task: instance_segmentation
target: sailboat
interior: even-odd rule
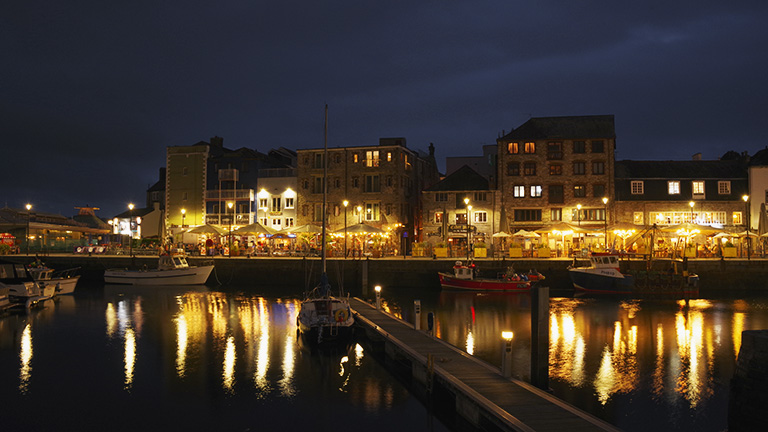
[[[312,344],[324,345],[348,342],[352,335],[354,321],[349,304],[348,296],[344,297],[340,290],[340,296],[334,296],[327,276],[326,255],[326,245],[327,219],[326,215],[327,195],[327,181],[323,181],[323,199],[322,212],[323,218],[321,240],[321,255],[322,267],[320,280],[319,284],[306,294],[300,305],[297,321],[298,330],[306,342]],[[324,179],[327,179],[327,131],[328,109],[327,104],[325,108],[324,131]]]

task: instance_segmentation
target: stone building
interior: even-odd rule
[[[433,246],[441,243],[449,247],[452,255],[458,257],[466,255],[466,249],[468,242],[473,245],[482,242],[491,247],[493,233],[498,232],[501,219],[499,211],[498,192],[490,188],[488,179],[465,165],[435,184],[422,192],[424,229],[421,238]]]
[[[378,146],[359,146],[328,148],[327,189],[328,229],[332,231],[343,229],[346,221],[348,226],[361,222],[389,231],[400,238],[396,246],[402,254],[408,250],[408,246],[422,229],[420,191],[437,181],[438,176],[434,155],[434,146],[430,145],[429,155],[407,148],[405,138],[381,138]],[[322,222],[323,179],[324,149],[298,149],[297,154],[298,190],[297,225]]]
[[[498,186],[501,202],[508,217],[510,230],[533,229],[559,222],[567,222],[587,227],[602,227],[606,221],[606,213],[603,199],[613,197],[613,189],[615,138],[614,119],[612,115],[595,116],[552,117],[532,118],[516,129],[497,140],[498,154]]]

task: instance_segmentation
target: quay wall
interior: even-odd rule
[[[327,273],[333,286],[341,284],[353,295],[368,294],[367,290],[378,284],[384,286],[432,288],[439,291],[437,272],[444,271],[450,272],[456,258],[440,259],[406,257],[397,259],[368,259],[360,260],[328,258],[327,263]],[[295,291],[296,287],[311,288],[318,282],[321,265],[320,258],[268,257],[247,258],[243,257],[190,257],[189,261],[192,265],[212,260],[216,267],[207,285],[232,285],[258,287],[285,287]],[[768,259],[691,259],[688,264],[689,271],[699,274],[701,294],[714,293],[754,291],[768,291],[768,281],[764,278],[768,271]],[[56,269],[79,267],[83,281],[96,282],[103,281],[103,271],[108,268],[156,268],[157,256],[126,256],[57,254],[40,258],[49,266]],[[546,275],[546,284],[554,291],[572,289],[566,268],[574,263],[571,259],[535,259],[480,259],[475,261],[482,276],[491,277],[504,272],[512,265],[517,272],[526,272],[532,268]],[[653,262],[654,269],[664,271],[672,266],[669,260],[660,259]],[[644,269],[647,263],[642,260],[632,260],[621,264],[633,269]],[[21,255],[11,255],[4,258],[17,262],[30,263],[35,257]],[[586,260],[579,260],[578,264],[586,264]]]
[[[742,344],[738,356],[735,373],[731,381],[729,397],[728,423],[730,432],[764,430],[765,426],[765,408],[768,403],[768,364],[768,330],[752,330],[742,332]]]

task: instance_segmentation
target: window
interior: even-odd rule
[[[340,164],[341,162],[341,155],[337,153],[337,154],[334,155],[334,161],[336,164]]]
[[[535,176],[536,174],[536,163],[534,162],[525,162],[523,166],[523,175],[528,176]]]
[[[552,160],[559,160],[563,158],[562,146],[562,142],[549,142],[547,146],[547,159]]]
[[[530,187],[530,196],[538,198],[542,196],[542,186],[540,185],[533,185],[531,186]]]
[[[520,166],[519,162],[508,162],[507,167],[507,175],[510,176],[519,176],[520,174]]]
[[[263,210],[267,210],[268,208],[268,199],[266,198],[260,198],[259,201],[259,209]]]
[[[516,142],[510,142],[512,143],[508,143],[508,153],[511,154],[518,154],[519,152],[519,144]]]
[[[733,224],[734,225],[741,225],[742,223],[742,212],[734,212],[732,216]]]
[[[261,225],[266,226],[268,226],[268,219],[265,217],[261,217],[260,220]]]
[[[562,175],[562,165],[560,164],[551,164],[549,167],[549,174],[552,175]]]
[[[392,187],[393,185],[393,178],[391,175],[386,177],[386,186],[388,187]]]
[[[473,221],[476,223],[482,223],[487,222],[487,212],[483,211],[477,211],[473,213]]]
[[[437,223],[441,223],[443,222],[444,214],[443,212],[435,212],[434,215],[434,222]]]
[[[524,146],[524,153],[532,154],[535,153],[535,143],[533,142],[526,142]]]
[[[294,218],[286,218],[285,221],[286,222],[285,225],[287,227],[293,227],[294,225]]]
[[[435,201],[438,202],[444,202],[448,201],[448,193],[442,192],[440,192],[435,194]]]
[[[352,180],[352,187],[355,188],[359,188],[359,178],[357,177],[353,177]]]
[[[392,213],[392,205],[391,203],[387,203],[385,207],[385,211],[386,215],[391,215]]]
[[[634,195],[640,195],[644,194],[644,182],[642,181],[631,181],[631,194]]]
[[[560,208],[552,208],[551,211],[550,217],[551,221],[555,222],[556,221],[562,221],[562,209]]]
[[[411,164],[409,160],[409,156],[406,154],[404,154],[404,166],[406,170],[410,170],[411,168]]]
[[[381,192],[380,186],[379,175],[365,175],[365,192]]]
[[[303,180],[302,183],[302,188],[306,190],[307,189],[309,188],[309,181],[307,180]]]
[[[183,200],[185,201],[188,200],[188,192],[183,192],[182,199]]]
[[[564,190],[562,185],[550,185],[548,189],[548,199],[549,203],[564,203]]]
[[[680,182],[678,181],[668,181],[668,193],[669,195],[673,195],[680,194]]]
[[[359,161],[359,155],[356,153],[354,153],[353,156],[353,163],[358,163]]]
[[[573,174],[576,175],[584,175],[585,173],[585,162],[581,161],[579,162],[574,162],[573,165]]]
[[[483,202],[487,201],[487,193],[485,192],[475,192],[473,195],[473,201],[479,202]]]
[[[380,203],[367,203],[365,211],[366,212],[365,217],[365,221],[376,221],[380,220]]]
[[[366,158],[365,165],[368,167],[378,167],[379,165],[379,152],[380,151],[377,150],[373,151],[367,151],[366,154]]]
[[[601,208],[596,209],[582,209],[581,213],[581,221],[605,221],[605,209]]]
[[[694,198],[704,198],[705,194],[705,182],[703,181],[693,181],[692,184],[692,193]]]
[[[293,209],[294,207],[294,198],[285,198],[285,208],[288,209]]]
[[[524,198],[525,196],[525,186],[517,185],[513,187],[513,196],[516,198]]]
[[[182,170],[182,174],[183,176],[187,176],[188,174],[188,167],[183,167]]]
[[[321,193],[323,192],[324,182],[324,178],[322,177],[314,177],[313,180],[314,185],[313,186],[313,193]]]
[[[574,192],[574,197],[586,197],[586,186],[584,185],[574,185],[573,194]]]
[[[456,220],[456,224],[461,225],[466,225],[467,223],[467,214],[464,212],[460,213],[456,213],[456,217],[455,215]]]
[[[281,219],[277,218],[273,219],[272,220],[272,228],[277,230],[281,230]]]
[[[321,153],[318,153],[314,154],[314,161],[313,168],[323,168],[323,156],[325,156]]]
[[[314,203],[313,221],[316,222],[321,222],[323,221],[322,212],[322,204],[320,203],[316,203],[315,205]]]
[[[604,141],[600,140],[594,140],[596,141],[592,141],[592,153],[604,153]]]
[[[514,219],[519,222],[526,221],[541,221],[541,209],[516,209],[514,212]]]
[[[633,223],[637,225],[643,225],[644,223],[644,221],[643,212],[634,212],[633,215]]]
[[[386,155],[387,162],[391,162],[392,160],[392,152],[387,152]]]
[[[272,206],[271,211],[275,212],[279,212],[282,210],[281,201],[282,201],[280,197],[273,197],[272,200]]]
[[[605,185],[603,184],[594,184],[593,187],[593,196],[599,198],[605,197],[606,196],[606,192]]]
[[[585,153],[585,141],[574,141],[573,144],[573,153],[577,154],[581,153]]]
[[[731,182],[729,181],[718,181],[718,194],[723,195],[729,195],[731,192]]]
[[[605,174],[605,163],[602,161],[593,161],[592,164],[592,174],[597,175],[601,175]]]

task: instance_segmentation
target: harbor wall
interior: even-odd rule
[[[437,272],[442,271],[450,272],[456,259],[407,258],[403,259],[366,259],[360,260],[328,258],[327,263],[327,274],[333,286],[342,285],[354,295],[367,294],[375,285],[440,289]],[[214,261],[215,270],[208,281],[208,285],[233,285],[258,287],[286,287],[296,292],[296,287],[311,288],[319,281],[321,262],[320,258],[268,257],[249,258],[241,257],[189,257],[191,265]],[[701,293],[746,292],[768,292],[768,281],[764,278],[768,271],[768,259],[691,259],[688,264],[689,271],[697,273],[700,278]],[[103,281],[103,271],[108,268],[157,268],[157,256],[123,256],[95,255],[91,256],[63,254],[41,257],[48,266],[57,269],[80,267],[83,281],[96,282]],[[481,259],[475,261],[482,277],[492,277],[505,272],[510,265],[519,273],[534,269],[546,276],[545,284],[555,291],[572,289],[567,270],[574,261],[570,259]],[[623,266],[636,270],[645,269],[646,261],[640,260],[622,261]],[[660,259],[653,262],[654,269],[663,271],[673,266],[669,260]],[[17,262],[28,263],[35,258],[22,255],[11,255],[4,258]],[[577,260],[578,265],[587,265],[587,260]]]
[[[768,404],[768,330],[742,331],[742,344],[738,356],[735,373],[731,381],[729,399],[728,430],[732,432],[764,430],[765,426],[765,408]]]

